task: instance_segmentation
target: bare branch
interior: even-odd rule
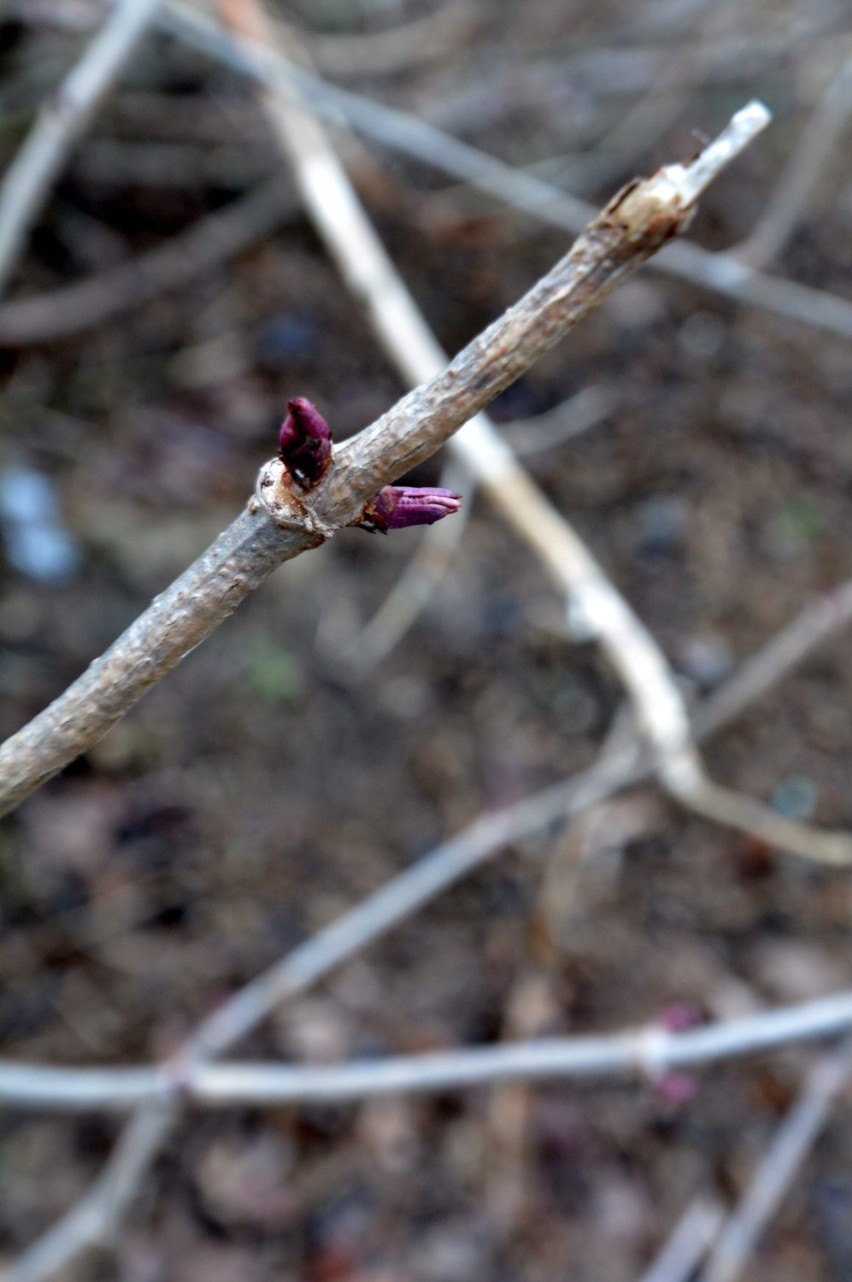
[[[444,372],[409,394],[380,419],[340,447],[324,481],[301,502],[294,498],[281,463],[274,459],[262,469],[255,502],[62,696],[0,748],[0,814],[5,813],[96,741],[153,685],[214,629],[280,563],[321,542],[335,530],[358,519],[365,503],[378,490],[430,455],[595,307],[606,294],[681,230],[691,211],[696,185],[692,169],[677,166],[618,195],[565,256],[527,295],[460,353]],[[488,471],[494,491],[511,512],[514,499],[499,484],[516,475],[508,448],[471,423],[464,449]],[[550,563],[560,562],[566,532],[552,508],[544,507],[535,535]],[[655,664],[639,653],[631,662],[638,681],[650,678]],[[689,736],[679,711],[672,726],[673,740]],[[735,153],[729,146],[714,153],[719,165]],[[618,595],[608,608],[622,616],[624,607]],[[518,502],[530,504],[529,494],[518,493]],[[748,108],[745,119],[755,120],[754,109]]]
[[[49,1277],[87,1248],[101,1244],[113,1235],[164,1140],[176,1115],[174,1105],[170,1102],[152,1104],[140,1110],[126,1126],[109,1160],[84,1197],[27,1251],[0,1273],[1,1282],[36,1282]]]
[[[0,1100],[15,1107],[64,1110],[121,1109],[175,1095],[206,1107],[352,1101],[399,1092],[434,1093],[505,1081],[588,1080],[643,1077],[653,1081],[668,1070],[698,1067],[843,1032],[852,1026],[852,993],[843,993],[807,1003],[675,1033],[658,1024],[621,1034],[544,1039],[335,1065],[296,1066],[259,1063],[241,1063],[212,1066],[181,1058],[162,1069],[67,1069],[28,1064],[0,1066]],[[845,1081],[852,1061],[852,1044],[814,1075],[795,1122],[784,1133],[783,1152],[800,1155],[822,1122],[830,1104]],[[775,1146],[776,1161],[766,1163],[776,1180],[780,1164]],[[731,1282],[729,1275],[710,1275],[709,1282]]]
[[[749,831],[808,858],[837,864],[852,861],[852,841],[845,834],[823,833],[778,817],[765,807],[707,779],[692,740],[687,710],[660,648],[568,523],[548,502],[482,414],[449,442],[453,454],[483,487],[504,517],[534,550],[568,597],[574,617],[581,617],[585,635],[600,642],[630,692],[641,728],[656,750],[661,781],[679,801],[715,821]],[[313,219],[347,283],[364,304],[374,331],[405,378],[425,377],[442,362],[442,353],[413,299],[384,250],[322,128],[301,106],[287,99],[278,84],[265,93],[267,110],[282,146],[294,165],[297,183]],[[689,164],[669,164],[644,183],[626,189],[616,204],[621,218],[647,220],[649,206],[689,208],[715,176],[768,124],[769,113],[761,103],[752,103],[737,113],[724,132]],[[266,51],[272,33],[259,0],[243,0],[231,9],[251,49]],[[388,415],[370,430],[382,435],[390,427]],[[495,342],[493,326],[480,340]]]
[[[175,0],[170,0],[161,21],[170,30],[236,70],[286,94],[299,94],[309,110],[333,122],[346,121],[351,127],[462,181],[551,225],[576,233],[594,214],[593,207],[546,182],[513,167],[405,113],[335,86],[249,40],[237,43],[212,20]],[[766,309],[776,315],[852,339],[852,301],[754,270],[731,253],[713,253],[683,239],[654,260],[660,270],[746,304]]]
[[[0,291],[4,288],[53,181],[59,173],[74,142],[84,131],[96,109],[155,15],[162,0],[122,0],[65,81],[41,110],[32,131],[7,171],[0,188]]]
[[[501,813],[478,818],[473,825],[405,871],[238,992],[200,1026],[189,1047],[195,1065],[208,1055],[221,1054],[261,1022],[276,1005],[306,989],[363,947],[367,946],[489,858],[501,844],[513,842],[564,816],[574,814],[652,773],[650,755],[635,745],[609,755],[597,767],[545,791]],[[134,1192],[178,1115],[176,1109],[156,1103],[145,1106],[126,1128],[109,1163],[83,1199],[1,1277],[3,1282],[39,1282],[88,1246],[99,1243],[129,1205]],[[715,729],[739,712],[765,688],[753,680],[741,686],[739,701],[728,699],[717,716],[713,696],[707,701],[698,720]],[[763,654],[773,652],[775,638],[747,663],[757,672]],[[816,646],[824,634],[810,630],[810,643]],[[791,632],[808,619],[807,611],[788,628]],[[795,662],[805,657],[804,646],[798,647]],[[121,1206],[115,1198],[115,1188],[122,1192]]]
[[[701,1195],[693,1201],[676,1225],[667,1241],[655,1260],[642,1276],[639,1282],[688,1282],[694,1275],[696,1268],[717,1235],[724,1219],[724,1211],[720,1201]]]
[[[13,345],[44,343],[64,338],[142,304],[160,294],[180,289],[189,281],[236,254],[279,227],[295,206],[291,187],[277,176],[221,210],[216,211],[163,245],[108,270],[59,289],[10,301],[0,307],[0,344]]]
[[[809,1073],[800,1098],[779,1127],[744,1194],[716,1244],[701,1282],[736,1282],[747,1265],[764,1230],[790,1188],[798,1171],[825,1126],[840,1093],[848,1084],[852,1070],[852,1038],[838,1049],[818,1062]]]

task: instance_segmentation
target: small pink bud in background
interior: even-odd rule
[[[681,1001],[669,1004],[660,1012],[659,1021],[663,1027],[672,1032],[685,1031],[702,1023],[703,1019],[702,1011],[697,1004],[687,1001]]]
[[[653,1084],[657,1093],[669,1103],[675,1105],[688,1102],[697,1093],[698,1083],[696,1077],[691,1073],[674,1069],[667,1069],[653,1079]],[[670,1003],[659,1013],[658,1022],[663,1028],[672,1033],[684,1032],[701,1024],[703,1019],[702,1011],[697,1004],[687,1001]]]
[[[372,531],[378,530],[382,532],[417,525],[430,525],[446,516],[458,512],[461,506],[461,497],[448,489],[430,487],[385,486],[366,505],[359,524]]]
[[[279,454],[291,475],[305,487],[314,486],[322,477],[330,461],[332,449],[332,433],[325,420],[310,401],[303,397],[297,397],[288,401],[288,413],[281,426],[279,434]]]
[[[663,1074],[654,1081],[654,1087],[657,1093],[667,1102],[674,1105],[685,1103],[692,1099],[699,1088],[695,1075],[680,1071],[670,1071]]]

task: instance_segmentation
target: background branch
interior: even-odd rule
[[[85,130],[99,104],[156,14],[162,0],[120,0],[114,11],[61,86],[43,106],[32,130],[0,184],[0,292],[4,288],[53,182],[60,171],[74,142]]]
[[[248,1063],[207,1066],[182,1053],[173,1064],[159,1069],[62,1069],[30,1064],[0,1064],[0,1102],[17,1107],[44,1109],[125,1109],[139,1103],[160,1102],[170,1094],[205,1106],[268,1105],[350,1101],[402,1092],[434,1093],[504,1081],[593,1080],[639,1076],[654,1080],[671,1069],[694,1068],[748,1054],[839,1033],[852,1026],[852,994],[844,993],[805,1004],[675,1033],[659,1025],[620,1034],[530,1041],[329,1066],[318,1064],[299,1066]],[[823,1064],[808,1095],[807,1126],[792,1146],[797,1154],[823,1121],[829,1103],[847,1078],[834,1061],[831,1073]],[[778,1162],[766,1164],[778,1179]],[[844,1066],[852,1054],[847,1048]]]

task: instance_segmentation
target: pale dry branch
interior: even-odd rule
[[[594,213],[594,207],[535,177],[497,159],[408,114],[335,86],[252,41],[242,41],[239,45],[212,20],[176,0],[169,0],[161,20],[168,29],[239,72],[285,94],[300,94],[308,109],[333,123],[347,122],[352,128],[461,181],[552,226],[576,233]],[[757,271],[730,254],[706,251],[692,241],[682,240],[656,259],[655,268],[750,306],[759,307],[784,318],[852,339],[852,300]]]
[[[825,1126],[841,1092],[847,1087],[852,1073],[852,1039],[848,1039],[843,1045],[820,1060],[809,1072],[803,1091],[793,1108],[778,1128],[737,1207],[725,1226],[712,1252],[701,1282],[736,1282],[746,1268],[765,1229],[792,1186],[798,1172]]]
[[[304,991],[340,964],[396,926],[491,857],[501,845],[515,842],[566,816],[576,814],[652,773],[650,755],[633,743],[608,754],[598,766],[499,813],[478,818],[473,824],[398,876],[239,991],[201,1024],[187,1049],[195,1066],[225,1051],[257,1025],[279,1004]],[[178,1108],[157,1103],[146,1106],[127,1126],[103,1172],[85,1196],[0,1278],[4,1282],[39,1282],[87,1247],[101,1242],[132,1200],[132,1195],[178,1117]],[[698,722],[716,729],[743,710],[750,700],[765,692],[765,687],[753,679],[739,686],[739,701],[726,698],[718,714],[712,695],[699,711]],[[775,638],[745,666],[759,671],[762,654],[773,654]],[[799,633],[810,614],[807,610],[785,630]],[[809,644],[815,647],[826,634],[810,629]],[[798,645],[792,663],[807,657],[804,645]],[[123,1201],[118,1208],[114,1188],[122,1189]],[[783,673],[777,664],[773,671],[777,680]],[[126,1172],[133,1172],[136,1184],[127,1178]]]
[[[323,482],[300,500],[288,486],[283,464],[273,459],[261,470],[256,498],[211,547],[53,704],[0,747],[0,814],[8,811],[96,741],[233,610],[275,567],[361,517],[364,505],[376,491],[431,455],[595,307],[613,289],[682,229],[698,191],[690,167],[672,166],[615,198],[562,260],[515,305],[472,342],[439,375],[407,395],[386,414],[339,448]],[[629,659],[631,686],[650,710],[650,696],[663,677],[665,698],[653,714],[665,722],[673,752],[689,739],[681,703],[671,703],[663,662],[650,639]],[[502,488],[520,474],[507,447],[477,424],[468,423],[463,453],[488,475],[490,489],[511,515],[516,497]],[[549,564],[562,576],[566,540],[582,559],[588,555],[551,507],[524,493],[522,472],[516,501],[536,518],[533,534]],[[625,625],[625,605],[592,565],[586,595],[602,593],[611,616],[608,627]],[[745,143],[734,125],[713,148],[719,168]],[[765,109],[752,106],[738,116],[756,128],[766,123]],[[690,191],[688,200],[680,191],[679,182]]]
[[[485,861],[503,845],[541,827],[543,823],[603,798],[611,788],[611,775],[590,771],[562,786],[559,797],[517,806],[506,812],[480,817],[468,828],[421,859],[239,990],[201,1024],[185,1046],[181,1063],[172,1067],[171,1081],[227,1050],[257,1026],[275,1007],[308,989],[340,964],[396,926]],[[176,1097],[169,1103],[159,1099],[144,1106],[128,1123],[102,1173],[81,1200],[6,1272],[0,1272],[0,1282],[39,1282],[86,1248],[103,1243],[131,1202],[132,1197],[181,1112]]]
[[[276,176],[226,207],[211,214],[167,243],[98,274],[56,290],[11,301],[0,306],[0,343],[8,345],[29,345],[52,342],[98,324],[165,293],[179,289],[275,230],[295,209],[292,186]]]
[[[662,651],[565,518],[555,510],[484,415],[473,419],[448,443],[453,456],[486,493],[508,524],[527,542],[568,598],[572,618],[579,623],[585,638],[598,640],[630,693],[641,729],[657,753],[660,781],[679,802],[718,823],[745,831],[804,857],[832,864],[852,863],[852,840],[844,833],[823,832],[782,818],[764,806],[708,779],[694,746],[686,707]],[[424,377],[443,363],[443,353],[378,238],[321,125],[277,83],[263,95],[272,125],[294,168],[296,181],[313,221],[352,292],[363,305],[374,332],[405,379]],[[690,163],[665,166],[649,181],[639,200],[691,206],[709,183],[769,121],[768,111],[754,102],[735,115],[728,127]],[[259,0],[230,0],[229,15],[240,24],[233,37],[241,48],[266,51],[272,34]],[[628,187],[621,207],[630,220],[633,194]]]
[[[393,76],[429,61],[446,57],[463,49],[479,23],[476,8],[469,0],[452,0],[420,18],[405,21],[384,30],[354,34],[306,32],[300,33],[318,64],[326,74],[345,77],[364,76]]]
[[[735,1058],[842,1033],[852,1027],[852,993],[842,993],[806,1003],[676,1032],[657,1024],[618,1034],[543,1039],[334,1065],[316,1064],[295,1066],[264,1063],[203,1064],[181,1055],[174,1063],[158,1069],[68,1069],[29,1064],[0,1066],[0,1101],[10,1106],[57,1110],[126,1109],[136,1104],[162,1103],[171,1096],[206,1107],[347,1102],[396,1093],[435,1093],[509,1081],[644,1079],[652,1082],[673,1069],[694,1069]],[[852,1048],[848,1044],[843,1052],[820,1065],[793,1120],[773,1148],[776,1161],[764,1164],[776,1181],[782,1164],[779,1152],[799,1160],[823,1122],[830,1105],[848,1077]],[[707,1282],[732,1282],[732,1276],[711,1274]]]
[[[724,1209],[719,1201],[704,1195],[696,1198],[689,1206],[675,1226],[663,1247],[648,1269],[642,1274],[640,1282],[689,1282],[694,1277],[695,1271],[715,1239],[724,1220]]]
[[[38,1282],[51,1276],[86,1249],[103,1244],[111,1240],[166,1137],[177,1112],[172,1101],[151,1104],[140,1110],[127,1124],[103,1170],[80,1201],[15,1261],[0,1272],[1,1282]]]
[[[701,737],[712,733],[721,725],[737,715],[742,708],[765,694],[790,671],[806,659],[812,650],[843,630],[852,620],[852,579],[848,579],[823,596],[809,603],[787,624],[783,627],[755,654],[738,667],[733,676],[717,689],[706,703],[697,709],[693,719],[697,734]]]
[[[458,521],[438,523],[424,530],[417,547],[400,577],[371,619],[353,637],[335,639],[328,644],[336,659],[342,660],[356,677],[362,677],[376,668],[396,646],[428,605],[450,565],[463,536],[476,488],[476,480],[463,465],[450,461],[442,472],[440,484],[452,490],[464,490],[466,502]],[[499,432],[518,458],[522,458],[556,447],[590,430],[611,414],[618,402],[618,395],[602,386],[588,386],[565,402],[533,418],[499,425]]]
[[[707,779],[692,741],[687,710],[660,648],[565,519],[550,504],[485,417],[470,421],[450,443],[451,452],[487,494],[504,518],[533,549],[569,599],[573,618],[581,618],[584,634],[602,645],[631,695],[641,728],[657,754],[661,782],[679,801],[715,821],[751,832],[816,861],[839,863],[852,861],[852,841],[844,834],[823,833],[778,817],[766,808]],[[376,235],[321,125],[278,87],[266,91],[265,101],[274,129],[295,170],[296,181],[315,224],[351,290],[363,304],[375,333],[405,378],[424,377],[443,363],[443,355],[414,301]],[[766,108],[754,102],[737,114],[727,128],[690,163],[665,166],[649,181],[648,196],[666,206],[683,202],[690,207],[715,176],[768,122]],[[272,33],[259,0],[231,0],[229,13],[240,25],[234,39],[253,50],[267,49]],[[630,219],[633,195],[628,188],[622,207]]]
[[[154,19],[162,0],[121,0],[66,79],[41,109],[32,130],[7,171],[0,186],[0,292],[5,286],[52,184],[59,173],[75,140],[83,133],[102,99],[109,90],[138,41]]]

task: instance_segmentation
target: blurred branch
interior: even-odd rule
[[[719,1200],[700,1195],[690,1205],[675,1226],[664,1246],[650,1266],[641,1276],[640,1282],[690,1282],[698,1265],[717,1235],[724,1218],[724,1211]]]
[[[577,813],[651,774],[650,754],[633,745],[607,755],[597,766],[499,813],[479,816],[467,829],[445,842],[238,991],[200,1025],[184,1052],[194,1065],[225,1052],[260,1023],[276,1007],[325,977],[331,970],[385,934],[494,855],[502,845],[513,843],[563,817]],[[155,1103],[145,1106],[126,1127],[108,1163],[87,1194],[14,1265],[1,1275],[2,1282],[39,1282],[85,1248],[103,1241],[129,1206],[137,1188],[179,1114],[176,1100],[169,1104]],[[739,703],[727,698],[718,716],[712,695],[699,711],[697,722],[717,728],[764,690],[754,681],[741,685]],[[772,650],[774,640],[748,662],[755,669],[760,667],[761,655]],[[799,648],[795,661],[805,658],[804,648]],[[811,631],[814,646],[823,636]],[[794,630],[807,611],[786,630]]]
[[[158,1152],[177,1112],[172,1102],[151,1104],[140,1110],[127,1124],[109,1160],[84,1197],[31,1247],[0,1273],[0,1282],[38,1282],[52,1275],[87,1248],[104,1243],[112,1237]]]
[[[468,0],[453,0],[441,4],[432,14],[401,22],[386,30],[352,34],[299,31],[299,39],[304,41],[325,73],[342,77],[365,76],[393,76],[429,61],[461,52],[463,57],[467,42],[478,26],[477,7]]]
[[[61,86],[42,107],[32,130],[7,171],[0,186],[0,292],[4,288],[54,180],[60,171],[74,142],[83,132],[135,46],[155,16],[162,0],[120,0],[114,11]]]
[[[362,678],[375,669],[395,647],[427,606],[450,565],[463,536],[466,522],[471,512],[477,479],[458,461],[446,465],[439,482],[451,490],[465,489],[466,503],[459,520],[438,523],[424,530],[416,548],[399,578],[371,619],[353,636],[321,637],[332,658],[344,662],[356,678]],[[553,409],[532,418],[497,425],[497,429],[517,457],[521,458],[554,448],[593,428],[612,413],[619,400],[617,393],[601,386],[589,386]]]
[[[852,113],[852,59],[846,55],[838,72],[833,76],[803,129],[797,144],[762,212],[760,219],[747,238],[730,252],[752,267],[764,268],[776,258],[800,219]]]
[[[158,295],[176,290],[275,230],[294,210],[293,186],[277,176],[221,210],[212,213],[167,243],[98,274],[48,293],[32,295],[0,305],[0,344],[12,346],[51,342],[88,328],[145,303]]]
[[[59,698],[0,748],[0,814],[7,812],[100,738],[282,562],[322,542],[336,530],[360,518],[365,503],[375,492],[432,454],[596,306],[613,289],[682,228],[701,190],[767,121],[766,109],[753,105],[742,110],[722,136],[691,166],[671,166],[617,196],[576,242],[568,254],[515,305],[472,342],[439,375],[412,391],[377,421],[339,447],[323,482],[302,498],[294,492],[282,463],[273,459],[261,469],[256,495],[249,507],[189,569]],[[506,445],[469,423],[464,450],[488,472],[493,494],[518,473]],[[562,544],[575,538],[546,504],[533,534],[547,560],[562,575]],[[660,659],[641,650],[629,658],[632,685],[651,711],[650,698],[636,683],[657,679]],[[689,733],[681,709],[666,699],[652,715],[671,716],[671,749],[679,752]],[[590,591],[604,593],[616,627],[631,623],[620,600],[591,565]],[[536,495],[501,492],[504,509],[536,504]],[[347,199],[348,188],[334,198]]]
[[[0,1102],[16,1107],[65,1110],[121,1109],[174,1096],[207,1107],[343,1102],[402,1092],[434,1093],[505,1081],[596,1080],[627,1077],[654,1080],[670,1070],[697,1067],[843,1032],[852,1026],[852,993],[842,993],[811,1002],[675,1033],[658,1024],[620,1034],[545,1039],[336,1065],[315,1064],[300,1066],[254,1063],[203,1065],[183,1055],[158,1069],[71,1069],[7,1063],[0,1065]],[[828,1109],[846,1080],[852,1061],[852,1045],[820,1065],[810,1079],[807,1090],[760,1169],[771,1174],[772,1197],[779,1197],[825,1119]],[[773,1207],[764,1173],[749,1201]],[[733,1282],[734,1274],[710,1271],[706,1282]]]
[[[354,129],[458,179],[550,225],[576,233],[594,213],[594,207],[549,184],[503,162],[410,115],[335,86],[254,41],[242,40],[238,43],[213,20],[176,0],[169,0],[161,20],[166,28],[237,71],[288,96],[298,95],[306,109],[334,123],[346,122]],[[662,271],[738,301],[847,338],[852,338],[852,301],[756,271],[730,253],[712,253],[684,239],[659,256],[655,265]]]
[[[796,1104],[781,1124],[756,1170],[735,1211],[725,1226],[712,1252],[701,1282],[736,1282],[747,1266],[761,1235],[792,1185],[799,1170],[827,1122],[841,1092],[848,1084],[852,1070],[852,1038],[821,1060],[809,1071],[804,1088]]]

